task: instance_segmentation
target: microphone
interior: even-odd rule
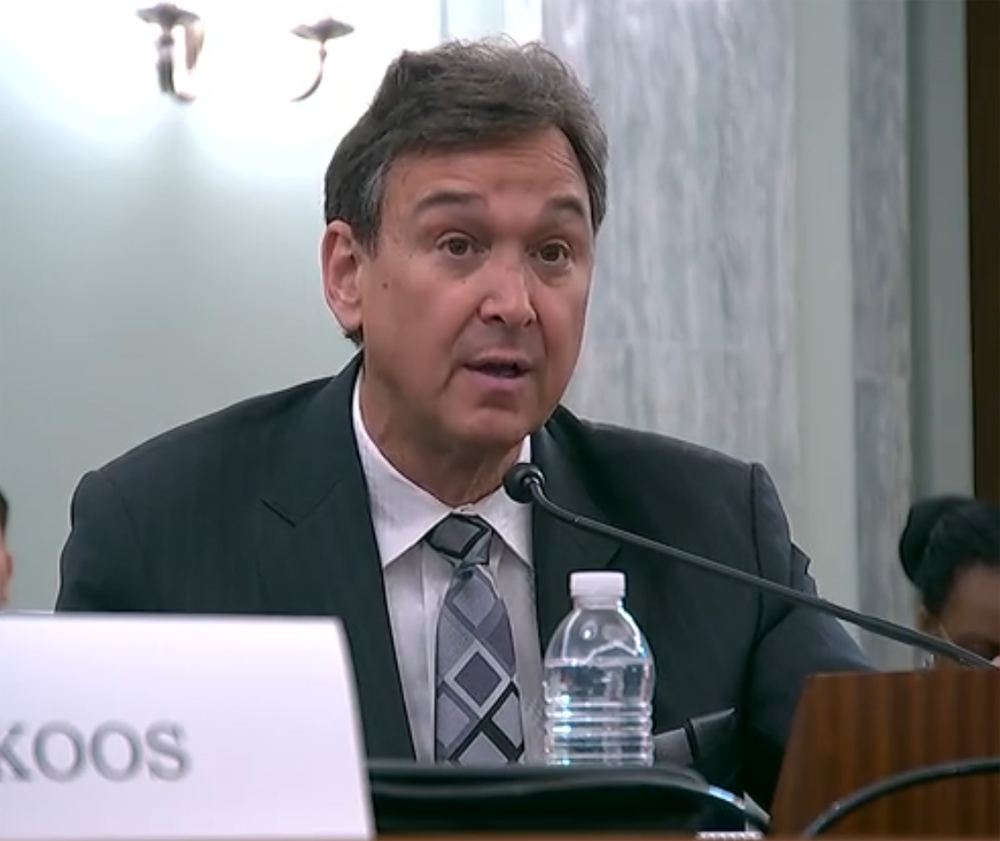
[[[546,494],[544,472],[534,463],[517,463],[505,475],[503,485],[508,496],[516,502],[536,505],[552,517],[581,529],[669,557],[675,560],[731,580],[739,581],[753,588],[830,615],[882,637],[932,653],[940,655],[967,666],[994,668],[991,662],[953,643],[880,618],[855,611],[829,601],[659,542],[614,527],[571,512],[554,503]]]

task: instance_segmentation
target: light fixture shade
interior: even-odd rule
[[[296,3],[267,4],[248,9],[245,4],[217,5],[198,12],[168,2],[136,11],[141,19],[160,28],[156,43],[157,77],[161,91],[179,101],[188,102],[207,92],[226,98],[247,97],[301,101],[313,95],[322,83],[329,40],[342,37],[355,31],[352,25],[330,16],[301,20],[302,9],[296,17]]]
[[[293,101],[301,101],[312,95],[318,88],[322,82],[325,63],[327,55],[326,44],[328,40],[345,36],[353,32],[353,27],[348,24],[328,16],[312,24],[302,24],[293,28],[292,33],[300,38],[318,43],[319,64],[317,73],[311,85],[301,94],[295,97]]]
[[[204,43],[204,28],[199,15],[170,3],[160,3],[151,7],[139,9],[136,14],[144,21],[159,27],[160,33],[156,40],[156,72],[160,90],[181,102],[189,102],[195,97],[190,91],[182,89],[178,84],[177,71],[178,63],[183,67],[185,78],[189,77],[197,65]]]

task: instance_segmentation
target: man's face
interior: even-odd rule
[[[561,131],[551,130],[508,145],[478,150],[405,157],[394,162],[386,179],[380,237],[373,254],[354,243],[350,261],[343,255],[351,230],[341,222],[331,224],[324,242],[324,272],[327,298],[343,328],[363,330],[365,372],[387,415],[375,423],[426,439],[432,446],[509,450],[545,421],[565,391],[580,351],[593,262],[594,241],[586,181],[571,147]]]

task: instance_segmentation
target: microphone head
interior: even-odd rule
[[[519,503],[531,503],[535,499],[532,490],[535,486],[540,489],[544,487],[544,474],[538,466],[532,463],[521,462],[514,465],[506,473],[503,482],[504,490],[510,498]]]

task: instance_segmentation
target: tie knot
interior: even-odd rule
[[[448,516],[428,533],[426,540],[429,545],[453,563],[465,566],[476,564],[488,564],[490,540],[492,536],[492,528],[481,517],[454,514]]]

